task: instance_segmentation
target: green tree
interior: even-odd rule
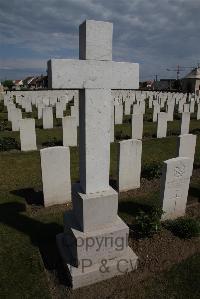
[[[2,82],[2,84],[3,86],[9,88],[7,89],[12,89],[13,84],[14,85],[12,80],[6,80]]]

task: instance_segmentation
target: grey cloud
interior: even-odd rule
[[[85,19],[107,20],[114,22],[114,40],[113,47],[114,59],[119,60],[132,61],[141,63],[142,77],[153,76],[156,72],[165,75],[170,75],[165,72],[166,67],[172,66],[179,63],[183,65],[196,63],[199,58],[200,35],[199,31],[200,25],[200,20],[199,16],[200,4],[200,0],[137,0],[133,1],[129,0],[60,0],[37,0],[33,1],[27,0],[12,0],[8,1],[0,0],[1,9],[0,14],[0,40],[5,44],[16,45],[20,47],[27,47],[35,51],[37,56],[46,54],[47,58],[58,55],[60,51],[63,56],[67,58],[67,53],[74,50],[77,54],[78,44],[78,25]]]

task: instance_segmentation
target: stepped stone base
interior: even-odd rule
[[[57,235],[57,245],[65,266],[67,270],[67,273],[71,282],[73,290],[75,289],[95,283],[109,278],[127,273],[136,269],[137,265],[138,258],[129,246],[122,256],[120,256],[110,259],[102,259],[101,263],[92,264],[92,262],[89,258],[85,259],[79,260],[79,266],[77,267],[72,266],[74,263],[73,257],[71,256],[69,248],[65,245],[64,238],[64,234],[62,233]]]

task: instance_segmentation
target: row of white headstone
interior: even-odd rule
[[[32,151],[37,150],[37,144],[36,140],[37,140],[36,136],[35,123],[35,119],[25,118],[27,119],[22,119],[19,121],[20,137],[21,151]],[[63,135],[63,146],[77,146],[77,126],[76,117],[67,116],[63,117],[62,121]]]
[[[70,153],[68,147],[54,147],[50,148],[41,149],[41,162],[43,178],[44,202],[45,206],[56,204],[62,204],[71,200],[71,190],[70,167]],[[126,191],[138,188],[140,188],[141,170],[142,144],[142,140],[133,139],[119,142],[119,146],[118,150],[119,152],[117,183],[118,191]],[[196,135],[188,134],[179,136],[177,144],[177,157],[185,157],[191,159],[193,165],[196,143]],[[65,189],[59,187],[65,184]],[[47,178],[51,172],[50,179]],[[55,190],[52,193],[51,190]]]
[[[66,146],[77,146],[77,127],[79,124],[79,108],[78,99],[74,100],[74,106],[71,106],[71,117],[63,117],[63,112],[66,107],[66,102],[57,102],[56,105],[59,105],[56,110],[56,116],[62,118],[63,130],[63,144]],[[135,104],[134,111],[135,111],[132,115],[132,139],[142,139],[143,135],[143,115],[145,112],[145,102],[142,102],[142,104]],[[168,112],[158,112],[161,108],[157,109],[158,103],[154,107],[153,120],[157,121],[157,138],[161,138],[166,137],[167,133],[167,125],[168,121],[173,119],[173,116],[169,118],[169,111],[174,111],[168,109]],[[7,105],[8,115],[8,119],[12,124],[12,131],[20,131],[20,122],[23,131],[24,129],[23,123],[27,120],[20,121],[22,120],[22,113],[20,109],[16,107],[12,101],[8,101],[4,99],[4,104]],[[43,117],[43,128],[48,129],[53,128],[53,116],[52,107],[44,107],[38,106],[38,118]],[[115,106],[114,114],[111,108],[111,136],[110,141],[114,143],[114,125],[117,124],[123,123],[123,106],[119,104]],[[182,112],[181,130],[180,133],[181,135],[189,133],[190,119],[190,112]],[[34,126],[33,122],[29,121],[29,125],[27,129]],[[29,150],[35,149],[35,136],[33,142],[34,146],[29,148]],[[34,136],[34,133],[30,133],[30,136]],[[197,117],[200,110],[200,108],[197,113]],[[24,150],[23,144],[21,149]],[[28,132],[24,135],[28,136]],[[27,146],[25,150],[28,150]],[[200,107],[200,104],[197,105]]]

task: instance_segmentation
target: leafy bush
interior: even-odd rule
[[[143,211],[140,211],[138,216],[136,216],[135,221],[133,225],[134,233],[137,236],[135,237],[141,238],[150,237],[156,233],[161,229],[161,220],[160,220],[163,213],[162,209],[160,208],[152,207],[148,213]]]
[[[44,146],[47,147],[59,146],[62,146],[62,141],[58,140],[54,137],[55,138],[49,138],[49,140],[41,144]]]
[[[20,148],[19,144],[14,138],[8,137],[4,137],[0,139],[0,151],[6,151],[14,149],[18,149]]]
[[[159,178],[161,176],[162,172],[162,163],[157,161],[154,161],[148,164],[146,164],[142,167],[141,176],[146,179],[151,180],[155,178]]]
[[[169,230],[175,235],[181,238],[187,239],[189,238],[196,237],[200,236],[200,221],[193,218],[187,218],[181,217],[177,219],[172,221],[168,221],[165,223],[165,227]]]

